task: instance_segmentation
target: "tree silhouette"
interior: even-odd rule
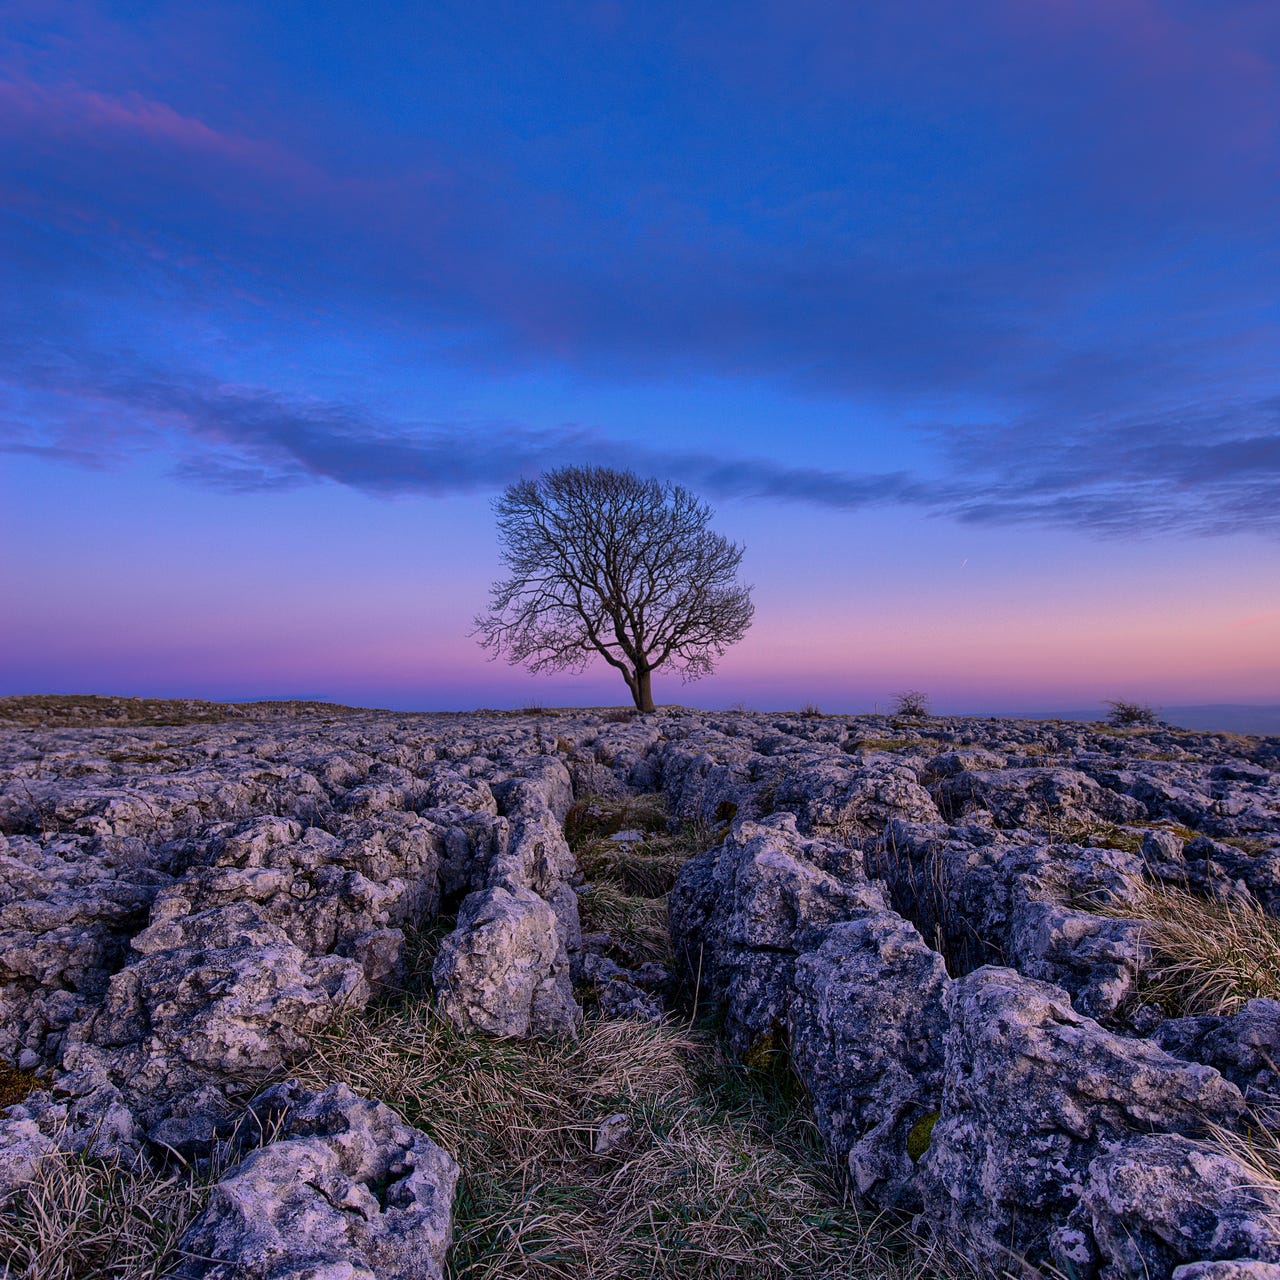
[[[744,549],[707,528],[712,511],[683,487],[608,468],[569,466],[509,486],[494,505],[504,562],[511,575],[492,586],[491,612],[475,618],[481,645],[532,671],[582,669],[597,655],[621,672],[638,711],[653,711],[651,672],[668,663],[690,681],[713,671],[715,661],[747,632],[754,611],[749,588],[735,581]]]

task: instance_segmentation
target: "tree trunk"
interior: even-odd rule
[[[646,668],[636,670],[635,681],[634,698],[637,709],[642,712],[650,712],[655,709],[652,695],[651,682],[651,670]]]

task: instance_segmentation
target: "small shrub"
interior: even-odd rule
[[[927,694],[918,690],[904,690],[895,694],[892,709],[892,715],[904,718],[924,718],[930,714],[930,700]]]
[[[822,718],[823,714],[820,708],[815,704],[811,702],[806,704],[800,709],[799,714],[802,718],[811,718],[813,719]]]
[[[1108,724],[1114,727],[1157,727],[1160,722],[1156,713],[1150,705],[1131,701],[1112,699],[1105,704],[1110,708],[1108,715]]]

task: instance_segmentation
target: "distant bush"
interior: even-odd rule
[[[820,708],[815,704],[811,702],[804,705],[799,711],[799,715],[804,718],[821,718],[823,714]]]
[[[1106,702],[1110,709],[1107,722],[1114,727],[1157,726],[1161,723],[1156,713],[1150,705],[1131,701],[1111,699]]]
[[[930,715],[929,696],[920,690],[904,690],[895,694],[892,709],[892,715],[907,718],[922,718]]]

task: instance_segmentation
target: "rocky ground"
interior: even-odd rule
[[[449,1253],[462,1140],[437,1143],[450,1127],[300,1069],[318,1041],[409,986],[430,938],[423,994],[434,1019],[474,1042],[584,1044],[621,1020],[661,1030],[714,1012],[726,1046],[743,1063],[796,1080],[855,1201],[959,1252],[977,1272],[1193,1280],[1280,1278],[1280,1167],[1274,1135],[1280,1003],[1280,740],[1051,722],[710,712],[398,714],[285,704],[248,708],[122,700],[6,699],[0,706],[0,1103],[0,1204],[10,1241],[34,1230],[32,1190],[50,1161],[76,1156],[105,1168],[198,1174],[209,1189],[165,1254],[171,1277],[439,1277],[458,1265]],[[655,859],[627,855],[661,837],[669,879],[631,898],[593,882],[603,846],[622,880],[654,875]],[[621,1114],[589,1138],[603,1156],[637,1121]],[[64,1275],[16,1253],[10,1275]]]

